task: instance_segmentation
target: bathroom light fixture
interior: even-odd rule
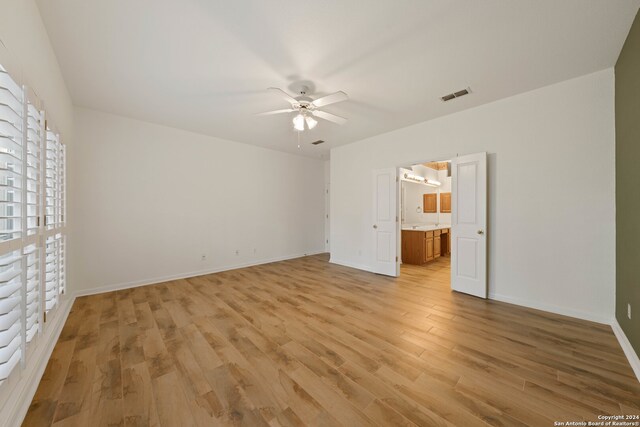
[[[404,179],[407,180],[433,187],[438,187],[442,185],[440,181],[430,179],[417,175],[410,173],[404,173]]]
[[[421,183],[425,183],[426,182],[425,178],[414,174],[406,173],[404,175],[405,180],[406,179],[412,181]]]

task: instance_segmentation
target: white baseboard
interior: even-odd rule
[[[72,297],[61,301],[57,312],[51,318],[51,323],[47,323],[47,331],[37,338],[40,340],[34,348],[34,352],[28,355],[29,361],[27,368],[21,374],[18,381],[13,387],[10,394],[8,395],[0,413],[0,426],[20,426],[26,415],[56,343],[68,316],[71,308],[75,299]]]
[[[609,325],[611,324],[611,317],[606,315],[594,314],[593,313],[576,310],[522,299],[489,292],[489,299],[508,303],[557,314],[594,322]]]
[[[210,274],[265,264],[325,253],[324,251],[319,251],[307,253],[290,255],[264,259],[254,261],[195,271],[139,280],[122,283],[101,286],[75,292],[74,296],[77,297],[98,294],[137,287],[151,285],[169,281],[183,279]]]
[[[370,267],[364,264],[355,263],[338,259],[331,257],[329,262],[333,264],[339,265],[347,267],[353,268],[370,272],[372,272]]]
[[[615,317],[611,324],[612,329],[622,348],[639,382],[640,382],[640,359],[638,355],[635,351],[623,330]]]

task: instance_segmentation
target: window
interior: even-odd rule
[[[52,124],[47,124],[45,113],[41,110],[36,96],[27,88],[18,84],[0,64],[0,388],[20,366],[26,366],[31,347],[45,327],[47,314],[56,308],[65,290],[66,252],[65,218],[66,182],[66,149]]]

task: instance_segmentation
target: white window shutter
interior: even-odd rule
[[[4,382],[23,359],[25,334],[24,327],[25,298],[22,271],[22,255],[19,238],[23,237],[22,226],[24,120],[24,91],[0,65],[0,385]]]
[[[5,380],[22,359],[24,330],[23,325],[23,297],[22,274],[21,268],[22,258],[20,251],[14,251],[0,256],[0,384]]]
[[[41,314],[42,310],[41,303],[40,274],[40,250],[35,243],[24,248],[24,254],[26,297],[25,334],[26,332],[26,342],[30,343],[40,331],[42,326],[41,321]]]
[[[47,237],[45,245],[45,312],[48,313],[57,306],[60,293],[59,278],[59,264],[60,260],[59,253],[59,241],[54,234],[51,236]]]
[[[60,151],[59,135],[48,129],[46,133],[45,170],[45,225],[47,230],[54,230],[59,226],[60,188],[60,165],[59,158],[61,154]]]
[[[63,234],[59,234],[55,237],[58,241],[59,261],[58,267],[59,271],[59,294],[64,294],[66,291],[66,236]]]
[[[29,361],[28,356],[34,346],[38,346],[37,336],[46,326],[47,315],[58,306],[66,288],[66,146],[62,143],[60,135],[46,120],[45,113],[38,107],[39,103],[34,93],[16,83],[0,64],[0,388],[7,382],[11,388],[10,376],[19,366],[26,367]]]
[[[17,85],[4,69],[0,67],[0,241],[12,240],[21,237],[22,208],[23,142],[23,125],[24,95],[21,87]]]
[[[26,159],[26,227],[28,236],[34,235],[39,232],[39,221],[41,196],[41,155],[43,139],[43,124],[44,122],[43,113],[36,108],[32,103],[28,103],[27,112],[27,136]]]

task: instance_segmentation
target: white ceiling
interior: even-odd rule
[[[55,0],[37,0],[74,104],[255,145],[315,156],[326,156],[330,148],[612,66],[616,60],[640,4],[640,0],[294,0]],[[258,117],[254,113],[288,107],[287,103],[264,89],[274,86],[286,89],[300,80],[312,80],[319,95],[341,90],[349,94],[350,101],[325,107],[327,111],[349,118],[343,127],[322,120],[315,130],[302,134],[303,148],[298,151],[290,115]],[[443,104],[438,97],[471,86],[473,94]],[[317,147],[308,144],[318,138],[328,142]]]

